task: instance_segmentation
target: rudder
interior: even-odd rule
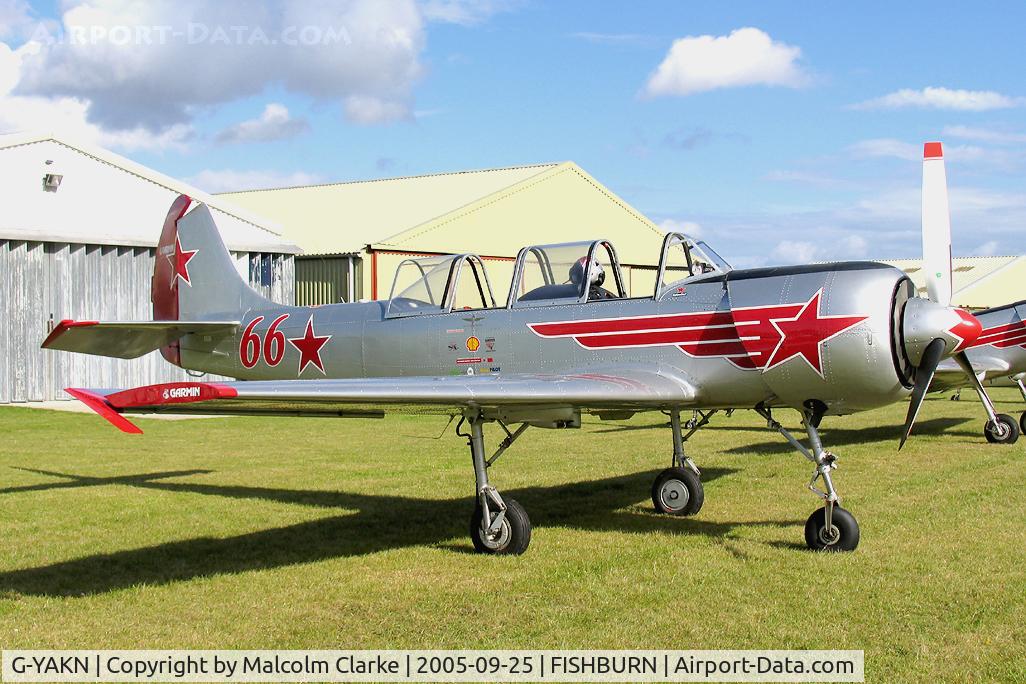
[[[165,220],[157,249],[151,288],[154,321],[182,320],[195,321],[218,319],[238,319],[247,309],[274,305],[252,288],[239,274],[218,230],[208,207],[201,203],[195,203],[187,196],[181,195],[172,204]],[[176,341],[161,349],[162,356],[170,362],[180,366],[180,347]]]

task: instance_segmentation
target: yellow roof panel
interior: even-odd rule
[[[476,171],[467,171],[400,178],[226,193],[219,195],[237,205],[271,219],[281,226],[283,235],[303,248],[307,254],[321,254],[359,252],[367,245],[426,222],[553,168],[556,163]]]
[[[522,246],[605,238],[612,242],[623,264],[653,265],[657,262],[664,233],[650,221],[572,162],[565,163],[434,219],[372,244],[375,249],[420,252],[474,252],[490,256],[515,256]]]
[[[952,303],[961,306],[976,308],[987,308],[1026,299],[1026,258],[1014,256],[1001,256],[979,257],[957,257],[953,259],[952,286],[953,292]],[[907,272],[921,293],[925,293],[925,275],[922,269],[922,260],[917,259],[887,260],[886,262]]]

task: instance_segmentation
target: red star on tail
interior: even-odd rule
[[[770,319],[771,323],[781,335],[781,339],[773,351],[765,366],[765,370],[769,370],[794,357],[801,356],[822,378],[822,344],[867,319],[867,316],[832,315],[824,316],[820,315],[822,288],[811,297],[794,318]]]
[[[183,250],[179,236],[176,235],[175,250],[173,254],[166,255],[172,266],[172,274],[170,288],[174,288],[179,279],[183,280],[187,284],[191,287],[191,282],[188,269],[188,264],[195,256],[199,250]]]
[[[311,316],[307,323],[304,336],[300,338],[289,338],[289,343],[300,351],[301,356],[298,374],[301,375],[308,365],[315,365],[325,375],[325,370],[319,352],[332,336],[316,336],[313,326],[313,316]]]

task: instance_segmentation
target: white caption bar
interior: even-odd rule
[[[2,681],[7,682],[388,682],[449,682],[472,681],[515,682],[638,682],[655,681],[686,682],[864,682],[864,655],[862,650],[690,650],[671,651],[641,650],[557,650],[351,651],[340,650],[228,651],[170,650],[100,651],[6,650],[2,652]]]

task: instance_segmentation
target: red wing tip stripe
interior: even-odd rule
[[[142,430],[123,416],[113,408],[106,397],[91,391],[79,388],[66,388],[65,392],[78,400],[123,432],[131,434],[142,434]]]
[[[43,342],[41,346],[45,348],[50,345],[70,328],[94,326],[98,324],[98,321],[75,321],[70,319],[66,319],[59,322]]]
[[[109,404],[116,409],[129,409],[134,407],[155,406],[234,398],[238,396],[238,391],[231,387],[210,383],[165,383],[126,390],[109,395],[106,399]]]

